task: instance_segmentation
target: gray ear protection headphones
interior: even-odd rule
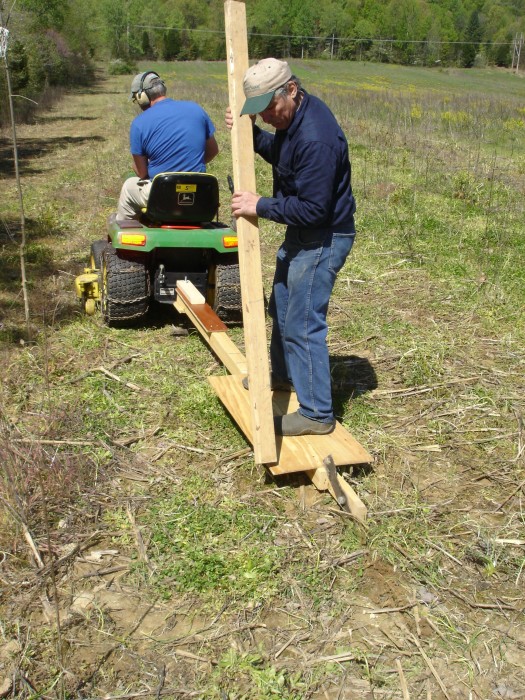
[[[150,99],[147,93],[147,90],[144,89],[144,82],[146,77],[150,75],[156,76],[159,83],[164,84],[160,77],[156,72],[152,71],[148,71],[143,73],[141,77],[140,86],[134,97],[136,102],[142,107],[147,107],[150,103]]]

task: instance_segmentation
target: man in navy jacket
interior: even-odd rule
[[[284,241],[278,251],[269,310],[273,323],[270,350],[273,386],[295,388],[299,405],[297,412],[276,418],[276,433],[284,435],[326,434],[333,431],[336,422],[333,412],[328,348],[326,342],[328,328],[326,319],[329,302],[337,274],[342,267],[353,245],[355,234],[354,216],[355,204],[351,184],[351,168],[346,139],[334,116],[324,102],[306,92],[286,62],[269,57],[249,68],[244,77],[244,92],[247,99],[240,114],[252,115],[255,151],[273,166],[273,197],[263,197],[253,192],[235,191],[232,197],[233,216],[258,216],[287,225]],[[255,123],[257,113],[266,124],[275,128],[275,133],[260,129]],[[228,109],[225,122],[231,128],[233,117]]]

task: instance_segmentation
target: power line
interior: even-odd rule
[[[329,36],[282,34],[252,32],[248,32],[248,38],[253,37],[266,37],[292,39],[315,40],[331,42],[333,41],[344,42],[362,42],[385,43],[420,44],[472,45],[479,46],[483,45],[498,46],[513,46],[513,42],[471,41],[457,41],[434,39],[413,40],[394,38],[343,37]],[[129,24],[129,28],[164,30],[173,30],[183,32],[208,33],[211,34],[224,34],[224,30],[201,29],[195,28],[177,27],[162,25]]]
[[[430,38],[418,40],[397,38],[357,37],[340,37],[333,35],[308,35],[286,34],[254,32],[248,31],[248,38],[256,37],[313,40],[319,41],[334,42],[361,42],[384,43],[419,44],[459,45],[490,46],[505,46],[514,47],[516,41],[500,42],[494,42],[490,40],[482,41],[469,41],[434,39]],[[126,25],[128,30],[132,28],[142,29],[163,30],[173,30],[182,32],[216,34],[224,35],[224,30],[193,28],[161,25],[131,24]],[[92,25],[89,29],[104,29],[108,25]],[[20,12],[15,11],[13,14],[22,16]]]

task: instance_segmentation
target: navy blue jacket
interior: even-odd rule
[[[332,113],[323,101],[305,92],[301,105],[288,129],[271,133],[254,126],[254,150],[273,166],[273,198],[263,197],[259,199],[256,210],[258,216],[293,227],[324,230],[355,231],[353,215],[356,207],[351,185],[351,169],[346,138]]]

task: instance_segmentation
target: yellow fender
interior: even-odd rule
[[[93,315],[96,309],[96,305],[100,300],[100,296],[99,275],[91,270],[90,268],[85,268],[84,273],[75,278],[75,284],[76,294],[79,300],[83,301],[86,314]]]

